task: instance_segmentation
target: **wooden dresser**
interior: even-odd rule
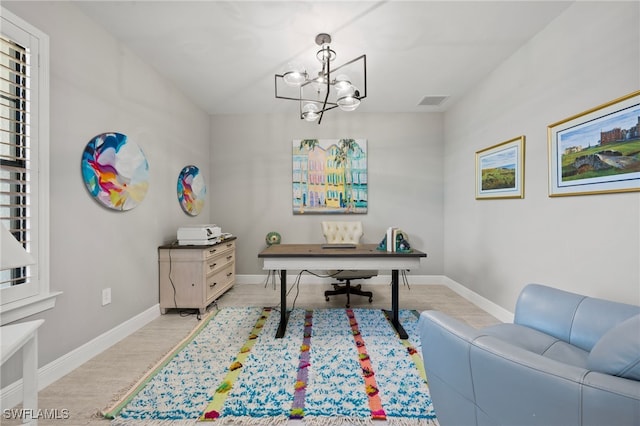
[[[220,243],[213,245],[202,246],[173,244],[158,247],[159,263],[160,308],[163,315],[169,309],[198,309],[202,315],[209,305],[235,284],[235,249],[236,237],[232,237]]]

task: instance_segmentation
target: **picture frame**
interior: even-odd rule
[[[524,198],[524,176],[525,154],[525,136],[522,135],[476,152],[476,199]]]
[[[640,191],[640,90],[624,96],[555,123],[548,126],[549,192],[549,197]]]
[[[294,215],[308,214],[366,214],[368,209],[367,139],[302,139],[292,141],[292,202]]]

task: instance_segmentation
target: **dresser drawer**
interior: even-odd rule
[[[235,250],[228,251],[228,250],[218,255],[207,260],[205,268],[205,273],[207,276],[218,273],[219,271],[235,261]]]
[[[213,275],[207,277],[206,289],[207,293],[207,298],[209,298],[216,294],[219,290],[228,287],[234,280],[235,270],[235,264],[233,262],[225,264],[227,265]]]
[[[218,245],[208,248],[204,250],[204,257],[206,261],[221,256],[226,253],[231,253],[235,251],[235,239],[234,241],[224,242]]]

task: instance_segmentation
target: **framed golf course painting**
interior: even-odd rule
[[[549,197],[559,196],[578,195],[640,191],[640,90],[548,126],[549,176]]]
[[[524,198],[524,164],[525,136],[520,136],[476,152],[476,199],[519,198]]]

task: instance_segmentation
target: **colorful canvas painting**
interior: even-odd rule
[[[367,151],[367,141],[362,139],[341,139],[333,140],[304,139],[293,141],[292,154],[293,214],[367,214],[368,204]]]
[[[143,152],[137,144],[129,140],[126,135],[114,132],[97,135],[86,146],[83,153],[81,163],[83,179],[90,194],[103,205],[114,210],[130,210],[142,202],[148,190],[149,165]]]
[[[177,194],[179,202],[184,212],[192,216],[196,216],[203,210],[206,193],[206,185],[198,167],[190,165],[183,168],[179,175],[177,183]]]

